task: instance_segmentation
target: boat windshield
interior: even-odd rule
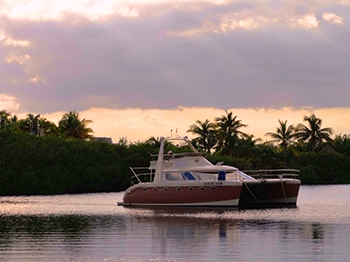
[[[241,171],[237,170],[239,171],[235,171],[235,173],[239,175],[245,180],[256,180],[254,178]]]

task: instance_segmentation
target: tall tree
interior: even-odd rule
[[[9,123],[7,127],[5,128],[8,128],[13,131],[18,130],[20,130],[19,124],[20,124],[19,120],[17,116],[18,115],[14,115],[9,118]]]
[[[228,112],[225,110],[226,114],[215,118],[217,131],[218,143],[216,147],[217,151],[226,152],[230,152],[230,155],[234,154],[235,148],[237,144],[237,140],[241,139],[243,137],[247,136],[247,134],[239,130],[243,127],[247,127],[247,125],[242,123],[242,121],[237,119],[237,116],[233,116],[232,112]]]
[[[212,123],[207,119],[204,121],[197,120],[195,124],[192,124],[187,131],[195,135],[197,135],[198,136],[194,139],[196,144],[199,148],[198,149],[209,153],[215,145],[216,144],[215,129],[215,125]]]
[[[23,119],[19,120],[18,123],[19,129],[26,133],[29,132],[30,134],[39,135],[39,120],[40,114],[36,115],[30,114],[29,113],[25,119]]]
[[[286,165],[287,155],[287,150],[289,146],[293,143],[294,143],[294,139],[296,138],[295,127],[292,125],[287,126],[287,120],[284,121],[278,120],[280,126],[276,128],[276,132],[275,133],[271,132],[266,133],[265,135],[267,135],[274,139],[269,142],[277,143],[279,147],[282,151],[283,152],[285,165]]]
[[[73,138],[85,140],[90,139],[93,137],[90,133],[93,133],[93,130],[90,128],[86,126],[94,121],[84,119],[80,120],[79,117],[79,113],[74,112],[76,111],[71,111],[71,112],[64,114],[62,118],[59,122],[58,127],[60,134],[64,137],[69,138]]]
[[[239,157],[243,157],[247,158],[255,156],[254,155],[256,150],[257,144],[258,143],[262,141],[262,139],[258,138],[256,138],[255,140],[254,135],[248,135],[244,136],[240,139],[239,140],[239,144],[237,145],[239,149],[237,152]]]
[[[317,147],[324,141],[328,142],[332,142],[331,136],[333,132],[332,128],[328,127],[324,128],[321,128],[322,123],[321,119],[316,117],[314,113],[310,116],[304,116],[304,117],[303,121],[307,123],[307,125],[301,124],[298,125],[296,129],[296,137],[301,141],[305,142],[310,143],[313,153]]]
[[[150,138],[146,140],[146,143],[151,145],[155,147],[155,148],[159,148],[161,144],[161,138],[159,137],[155,137],[154,136],[150,137]]]
[[[276,132],[275,133],[271,132],[266,133],[265,135],[267,135],[274,139],[269,142],[277,143],[280,148],[285,152],[290,144],[294,143],[294,139],[296,138],[295,127],[292,125],[287,126],[287,120],[284,121],[278,120],[280,126],[276,128]]]
[[[269,169],[278,168],[279,166],[278,154],[276,149],[277,149],[273,144],[269,142],[264,143],[257,146],[257,160],[256,167],[258,168],[265,169]]]
[[[53,122],[49,121],[45,118],[39,118],[38,123],[38,136],[43,136],[48,135],[57,136],[58,134],[58,128]]]
[[[11,114],[5,110],[1,110],[0,113],[0,129],[5,129],[9,123],[10,122]]]

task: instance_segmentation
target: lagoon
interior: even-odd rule
[[[129,208],[117,206],[116,202],[121,201],[123,192],[115,193],[45,196],[0,197],[0,253],[1,261],[346,261],[350,255],[350,185],[330,185],[328,186],[301,186],[297,208],[289,208],[254,210],[186,208]]]

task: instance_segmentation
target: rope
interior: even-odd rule
[[[284,187],[282,177],[280,177],[281,183],[282,188],[284,197],[286,203],[287,205],[287,199]]]
[[[257,202],[258,203],[262,206],[263,206],[261,202],[257,199],[253,193],[249,188],[247,184],[246,184],[244,180],[243,179],[243,183],[246,187],[250,193]]]

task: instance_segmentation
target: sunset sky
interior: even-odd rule
[[[172,130],[184,136],[189,126],[197,120],[213,119],[224,114],[227,109],[249,126],[244,132],[263,138],[266,132],[274,132],[278,124],[278,119],[287,120],[289,124],[300,124],[304,116],[314,113],[323,120],[323,127],[332,127],[336,134],[350,133],[350,0],[319,1],[245,0],[180,0],[176,1],[156,0],[30,0],[1,0],[0,8],[0,110],[4,109],[23,118],[29,113],[38,114],[57,124],[63,114],[70,111],[78,111],[81,117],[95,121],[90,126],[97,136],[112,137],[114,142],[125,136],[130,141],[142,141],[152,136],[169,136]]]

